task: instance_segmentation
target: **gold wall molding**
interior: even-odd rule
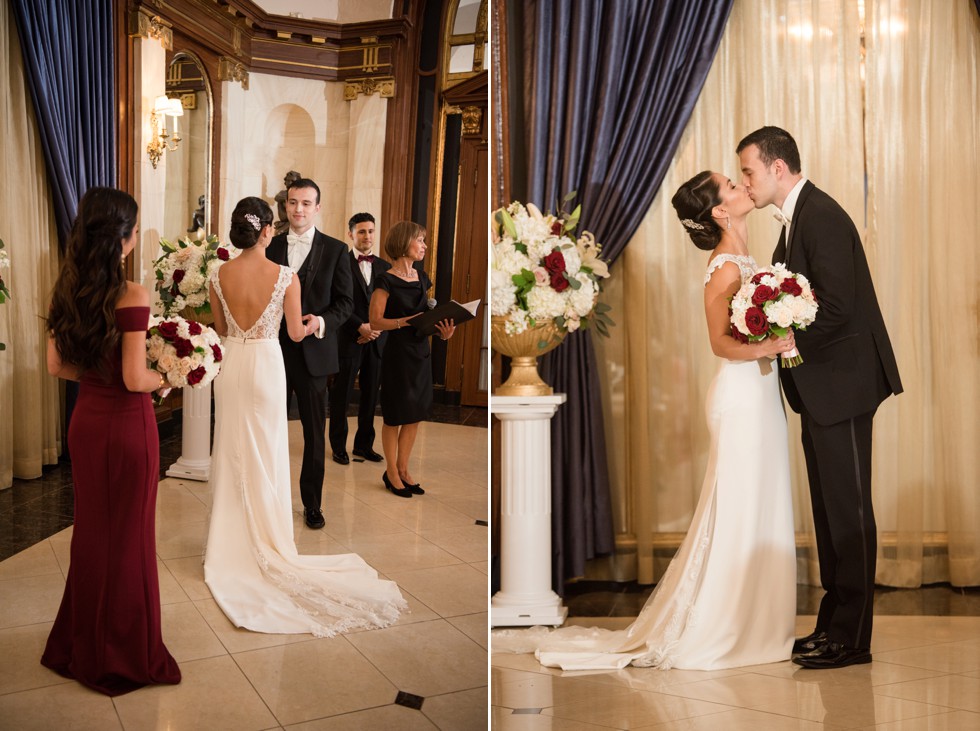
[[[464,135],[479,135],[481,131],[483,114],[482,109],[476,106],[466,106],[462,108],[462,131]]]
[[[157,15],[153,15],[144,8],[139,8],[130,12],[128,18],[128,36],[133,37],[139,37],[158,40],[166,50],[173,50],[173,34],[171,25]]]
[[[380,78],[369,78],[353,79],[345,81],[344,94],[345,101],[352,101],[362,94],[367,95],[371,95],[377,92],[381,98],[391,98],[395,97],[395,81],[393,77],[384,77]]]
[[[221,81],[236,81],[240,82],[244,90],[248,90],[249,86],[249,72],[245,65],[232,58],[225,56],[221,56],[218,60],[218,79]]]

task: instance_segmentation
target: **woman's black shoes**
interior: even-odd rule
[[[404,486],[412,493],[416,495],[421,495],[425,494],[425,489],[421,488],[420,484],[409,484],[403,480]]]
[[[407,487],[400,488],[394,487],[387,476],[386,471],[383,475],[383,482],[387,490],[388,490],[397,496],[405,498],[412,498],[413,492]]]

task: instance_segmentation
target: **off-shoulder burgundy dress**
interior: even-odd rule
[[[176,684],[181,677],[179,668],[162,641],[155,536],[155,513],[159,468],[159,438],[150,394],[129,392],[122,381],[121,348],[110,356],[112,377],[109,383],[94,371],[83,376],[68,433],[75,493],[74,526],[70,551],[71,561],[62,602],[41,660],[45,666],[106,695],[115,696],[155,683]],[[121,332],[145,330],[148,324],[149,307],[128,307],[116,309],[116,324]]]

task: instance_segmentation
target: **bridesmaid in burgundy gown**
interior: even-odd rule
[[[71,561],[62,602],[41,661],[47,667],[106,695],[119,695],[152,683],[179,683],[180,669],[162,642],[155,542],[155,512],[159,465],[159,441],[150,393],[164,388],[163,377],[146,367],[145,339],[149,316],[149,294],[144,288],[125,279],[124,260],[136,243],[138,206],[131,196],[115,189],[94,187],[84,194],[68,241],[67,254],[54,290],[50,312],[47,363],[51,375],[82,382],[68,432],[75,496],[75,518],[71,547]]]

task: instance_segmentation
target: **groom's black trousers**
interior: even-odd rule
[[[288,342],[282,349],[286,374],[286,402],[288,407],[291,394],[295,392],[302,426],[304,443],[302,466],[299,480],[301,496],[304,508],[320,509],[325,468],[325,400],[328,376],[312,376],[306,365],[302,348]]]
[[[825,591],[817,617],[816,630],[827,632],[830,641],[861,649],[870,648],[872,625],[877,540],[871,493],[872,412],[830,425],[817,425],[805,408],[801,411],[802,443],[807,467],[822,586]]]

